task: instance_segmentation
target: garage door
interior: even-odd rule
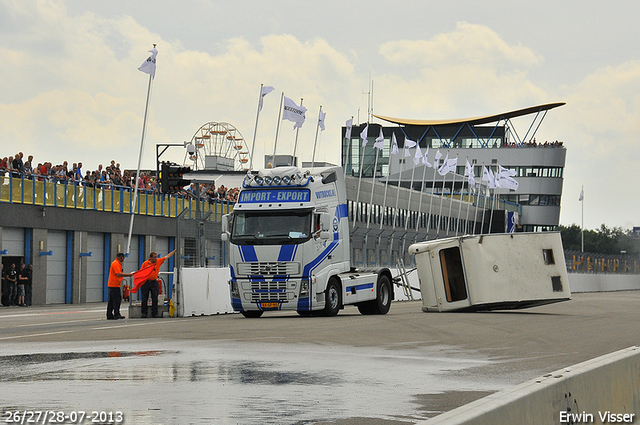
[[[47,249],[53,253],[47,257],[47,281],[46,304],[65,303],[66,297],[66,261],[67,233],[63,231],[48,231]]]
[[[104,235],[101,233],[89,233],[87,237],[87,251],[93,254],[87,258],[86,302],[100,302],[104,301],[104,287],[106,284],[104,281]]]
[[[2,230],[2,250],[7,250],[7,254],[5,254],[9,256],[24,257],[25,253],[25,233],[23,228],[4,227]]]

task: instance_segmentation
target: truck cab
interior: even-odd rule
[[[223,217],[223,239],[230,242],[230,290],[233,309],[248,317],[260,317],[264,311],[281,310],[294,310],[303,315],[320,315],[333,316],[346,304],[355,304],[363,314],[386,314],[393,296],[391,272],[387,269],[359,272],[351,267],[349,243],[349,224],[344,177],[342,167],[326,167],[303,170],[296,167],[278,167],[273,169],[263,169],[246,175],[233,213]]]

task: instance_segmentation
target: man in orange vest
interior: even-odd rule
[[[124,319],[125,317],[120,314],[121,296],[121,283],[124,277],[128,277],[133,275],[133,273],[123,273],[122,264],[125,258],[125,253],[118,253],[115,260],[111,263],[108,282],[109,296],[108,298],[107,311],[106,315],[108,320]]]
[[[143,263],[140,270],[146,269],[148,267],[153,267],[153,268],[148,277],[146,282],[141,286],[141,314],[143,318],[147,317],[147,305],[150,292],[152,304],[151,311],[151,317],[157,317],[158,313],[158,296],[159,292],[158,279],[158,274],[161,267],[165,260],[173,256],[176,251],[176,249],[162,258],[158,258],[158,254],[155,252],[151,252],[148,260]]]

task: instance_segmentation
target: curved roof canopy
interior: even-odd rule
[[[403,125],[426,126],[448,125],[457,124],[462,124],[466,123],[470,125],[474,125],[485,124],[541,112],[565,105],[565,102],[560,102],[556,103],[550,103],[502,113],[488,116],[462,119],[436,120],[423,120],[396,118],[377,115],[372,116],[389,122]]]

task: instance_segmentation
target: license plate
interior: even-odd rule
[[[261,305],[262,308],[277,308],[279,307],[279,303],[277,302],[262,302]]]

